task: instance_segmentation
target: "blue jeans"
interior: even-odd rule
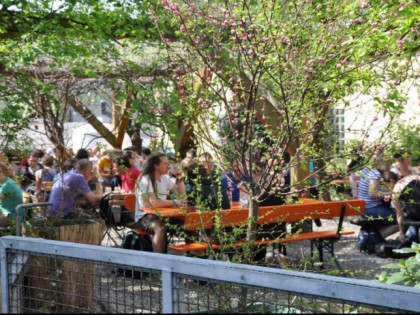
[[[396,214],[396,212],[389,208],[380,205],[369,208],[365,208],[365,216],[372,217],[376,219],[382,218],[386,220],[387,220],[387,224],[392,225],[398,224],[397,223]]]
[[[409,237],[409,241],[419,243],[419,227],[415,226],[409,226],[408,231]]]

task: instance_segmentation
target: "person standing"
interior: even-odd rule
[[[18,185],[14,180],[9,177],[9,171],[8,166],[4,163],[0,163],[0,227],[6,227],[10,225],[15,216],[16,207],[23,202],[22,191]],[[23,216],[20,217],[20,222],[22,222]]]
[[[167,231],[164,222],[160,220],[157,215],[145,213],[142,209],[152,207],[161,208],[180,207],[184,200],[178,199],[167,200],[167,196],[171,192],[181,195],[185,195],[185,187],[183,182],[178,178],[172,178],[168,175],[169,169],[169,163],[168,156],[163,153],[156,153],[150,155],[144,163],[143,170],[138,182],[136,191],[137,199],[135,210],[135,223],[130,225],[131,228],[140,228],[148,232],[152,237],[152,243],[153,251],[159,253],[166,253],[166,235]]]

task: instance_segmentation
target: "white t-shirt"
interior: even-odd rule
[[[158,199],[165,200],[167,199],[167,194],[175,187],[176,183],[176,179],[172,178],[168,175],[162,175],[160,181],[156,181],[157,188],[157,192],[154,191],[152,183],[148,174],[141,177],[136,189],[137,199],[136,197],[135,220],[136,222],[143,217],[146,213],[140,210],[144,208],[146,203],[144,198],[146,193],[155,193]]]

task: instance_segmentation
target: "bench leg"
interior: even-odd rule
[[[339,270],[342,271],[342,269],[335,255],[334,246],[334,241],[333,241],[318,239],[319,240],[315,240],[311,241],[311,251],[313,247],[314,244],[317,248],[319,253],[319,260],[321,264],[321,269],[325,268],[324,267],[324,259],[323,255],[324,247],[331,255],[331,257],[334,262]],[[311,258],[313,258],[313,255],[311,255]]]

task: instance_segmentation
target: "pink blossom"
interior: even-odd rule
[[[404,2],[401,2],[400,5],[400,11],[404,9],[404,8],[408,6],[408,3]]]
[[[322,4],[318,4],[316,8],[317,10],[321,10],[322,8]]]
[[[180,30],[181,33],[186,33],[187,30],[186,29],[185,25],[181,25]]]
[[[400,51],[404,49],[404,41],[402,40],[398,40],[397,42],[397,46]]]
[[[370,7],[369,3],[365,2],[366,1],[361,1],[361,4],[362,8],[366,9]]]

